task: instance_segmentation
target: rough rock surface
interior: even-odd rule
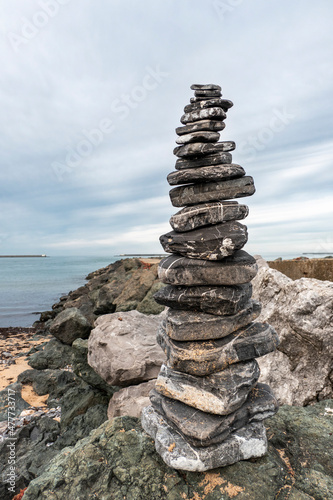
[[[71,364],[72,354],[72,350],[71,346],[63,343],[55,338],[51,338],[41,349],[29,356],[29,360],[28,363],[31,367],[39,370],[64,368],[66,366]]]
[[[197,131],[195,132],[191,132],[187,134],[183,134],[177,138],[176,143],[181,145],[196,142],[216,142],[219,140],[220,136],[221,135],[217,132],[213,131]]]
[[[75,447],[64,450],[48,464],[44,473],[30,484],[25,494],[25,500],[57,500],[80,498],[90,500],[94,498],[120,500],[126,497],[133,500],[192,500],[196,498],[204,500],[252,500],[285,499],[292,500],[329,499],[333,488],[333,449],[326,444],[333,430],[333,401],[325,401],[306,408],[283,406],[275,416],[266,421],[269,444],[267,455],[256,460],[242,461],[230,466],[205,473],[178,472],[166,466],[156,452],[152,439],[143,432],[138,420],[130,417],[116,418],[103,424],[88,437],[78,442]]]
[[[50,330],[51,334],[55,336],[59,340],[65,344],[71,345],[75,339],[80,338],[88,338],[90,332],[92,327],[90,323],[78,308],[72,308],[66,309],[59,314],[52,323]]]
[[[134,417],[140,417],[142,409],[150,404],[149,395],[150,391],[155,388],[156,379],[151,379],[153,380],[136,385],[123,388],[118,391],[110,400],[108,408],[108,417],[109,419],[120,416],[126,415]]]
[[[136,384],[156,378],[165,357],[156,343],[156,332],[162,316],[147,316],[135,311],[129,311],[125,313],[116,313],[102,316],[96,320],[95,327],[92,331],[88,343],[88,362],[98,375],[110,385],[125,386]]]
[[[187,113],[198,110],[213,107],[221,107],[224,111],[228,111],[233,105],[232,101],[226,99],[222,99],[218,97],[219,98],[213,98],[196,102],[189,104],[184,107],[184,112]]]
[[[185,157],[185,158],[194,156],[207,155],[213,154],[221,152],[227,152],[235,150],[235,143],[232,141],[223,141],[212,144],[206,143],[194,143],[181,146],[174,148],[173,153],[180,158]],[[208,111],[207,109],[202,111]],[[209,109],[214,109],[213,107]],[[223,111],[220,109],[222,113]]]
[[[158,269],[158,275],[162,282],[166,284],[191,286],[194,285],[234,285],[247,283],[253,279],[257,272],[257,265],[255,259],[245,251],[239,250],[232,257],[227,257],[221,262],[217,262],[205,260],[191,259],[176,255],[172,255],[161,260]]]
[[[230,221],[215,225],[192,230],[191,232],[181,233],[173,231],[160,236],[160,242],[165,251],[169,253],[178,254],[194,259],[221,260],[239,250],[246,244],[248,236],[246,226],[236,221]]]
[[[226,114],[222,108],[218,107],[210,107],[212,108],[200,109],[196,110],[189,113],[185,113],[180,119],[181,123],[186,125],[188,123],[197,121],[202,120],[213,119],[222,120],[226,118]]]
[[[260,267],[257,277],[253,281],[253,296],[262,302],[262,313],[258,320],[269,322],[279,332],[280,344],[275,353],[271,353],[259,362],[262,373],[261,380],[271,386],[280,403],[295,405],[304,405],[333,396],[333,372],[332,368],[333,352],[333,282],[302,278],[294,281],[276,270],[269,268],[266,262],[258,259]]]
[[[225,129],[225,124],[223,121],[213,120],[201,120],[201,121],[189,123],[184,126],[176,128],[176,132],[179,136],[190,133],[200,131],[219,131]],[[199,107],[194,109],[200,109]]]
[[[209,182],[198,184],[179,186],[170,190],[169,194],[172,205],[176,207],[180,207],[214,201],[228,200],[233,198],[237,198],[251,196],[255,191],[255,189],[252,176],[245,176],[235,179],[227,180],[223,181]]]
[[[245,401],[252,387],[257,383],[259,376],[259,367],[256,360],[249,360],[251,361],[237,363],[232,365],[221,371],[202,377],[197,377],[192,375],[179,372],[163,364],[156,382],[156,390],[162,394],[170,398],[176,399],[194,408],[210,413],[224,415],[232,412],[239,408]]]

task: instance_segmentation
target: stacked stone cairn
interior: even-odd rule
[[[171,186],[170,197],[173,207],[184,207],[169,219],[173,230],[159,238],[164,250],[171,254],[159,263],[159,278],[168,285],[155,294],[155,301],[168,307],[166,316],[159,328],[157,339],[168,360],[161,368],[155,387],[150,394],[151,405],[142,410],[142,424],[146,432],[154,438],[156,449],[167,465],[176,469],[191,471],[203,471],[264,455],[267,450],[267,440],[263,420],[273,415],[278,409],[277,402],[269,387],[258,382],[260,372],[256,358],[273,351],[278,344],[278,335],[269,324],[255,322],[261,310],[260,304],[251,299],[252,292],[251,281],[257,273],[256,260],[242,249],[247,241],[247,227],[238,221],[248,216],[248,207],[231,199],[253,195],[255,191],[253,180],[240,165],[232,163],[231,151],[235,149],[235,143],[230,141],[218,142],[227,112],[233,103],[222,98],[220,85],[191,85],[195,95],[185,107],[180,126],[175,130],[179,137],[174,153],[178,158],[173,172],[167,178]]]

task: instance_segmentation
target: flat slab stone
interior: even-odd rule
[[[170,285],[163,287],[154,295],[154,299],[160,304],[167,306],[171,308],[168,312],[168,317],[173,316],[176,322],[176,310],[187,311],[197,311],[217,315],[233,315],[244,308],[250,299],[252,292],[252,286],[249,282],[243,285],[225,286],[174,286]]]
[[[217,90],[221,91],[222,90],[220,85],[214,84],[192,84],[190,88],[192,89],[190,90]]]
[[[161,414],[166,422],[184,437],[187,442],[196,447],[204,447],[223,442],[234,432],[243,427],[253,422],[259,422],[273,416],[278,411],[278,405],[277,401],[268,385],[264,384],[259,384],[253,388],[244,404],[237,410],[227,415],[222,416],[205,412],[199,410],[193,411],[192,407],[176,400],[164,396],[153,389],[150,393],[150,400],[152,405],[157,412]]]
[[[184,113],[188,113],[202,109],[204,109],[212,107],[221,107],[226,113],[233,105],[232,101],[215,97],[216,98],[207,99],[194,102],[185,106],[184,109]]]
[[[259,378],[260,370],[257,361],[254,359],[249,361],[236,363],[223,370],[203,377],[199,377],[177,371],[163,364],[156,382],[155,389],[162,394],[170,398],[175,399],[204,412],[221,415],[226,415],[233,412],[242,406],[246,400],[251,390],[256,384]]]
[[[240,204],[236,201],[225,201],[223,202],[212,202],[189,206],[184,208],[172,216],[169,222],[174,231],[181,232],[186,232],[204,226],[212,224],[216,224],[230,220],[241,220],[248,216],[249,211],[247,205]]]
[[[189,444],[178,432],[174,430],[151,405],[143,409],[141,421],[143,429],[155,440],[156,450],[167,465],[175,469],[200,472],[232,464],[242,460],[246,460],[250,458],[263,456],[267,450],[267,439],[264,424],[260,422],[253,423],[233,433],[222,443],[201,448]]]
[[[180,401],[193,408],[196,408],[204,412],[220,415],[228,415],[242,406],[246,400],[251,390],[257,383],[260,373],[259,364],[254,360],[245,362],[237,363],[228,367],[224,370],[203,377],[199,377],[177,371],[163,364],[155,386],[156,390],[169,398]]]
[[[207,143],[196,143],[188,144],[174,148],[173,154],[179,157],[190,157],[194,156],[194,157],[208,154],[212,154],[220,152],[227,152],[235,150],[235,143],[232,141],[225,141],[223,142],[217,142],[213,144]]]
[[[181,135],[177,140],[176,138],[176,143],[181,145],[186,144],[200,142],[214,143],[218,141],[220,137],[220,133],[213,131],[195,131],[197,132],[192,132],[187,134]]]
[[[170,190],[169,194],[172,205],[178,207],[213,201],[221,201],[236,198],[244,197],[254,195],[255,189],[253,178],[248,176],[238,178],[229,180],[186,185],[177,187]]]
[[[182,136],[180,135],[201,131],[220,131],[225,128],[225,124],[223,121],[213,120],[199,120],[201,121],[190,123],[187,125],[181,127],[177,127],[176,130],[177,135]]]
[[[199,90],[195,90],[194,95],[195,93],[195,97],[201,97],[206,98],[219,97],[222,95],[221,91],[217,90],[213,90],[209,89],[205,90],[201,89]]]
[[[240,165],[234,164],[224,164],[220,165],[212,166],[194,168],[179,170],[170,173],[167,177],[167,179],[170,185],[177,185],[200,182],[209,182],[215,181],[228,180],[241,177],[245,175],[245,170]]]
[[[240,249],[246,244],[248,236],[246,226],[236,221],[230,221],[193,230],[190,232],[183,233],[172,231],[164,235],[160,236],[160,243],[165,251],[171,253],[178,253],[186,257],[196,259],[221,260],[233,254]]]
[[[244,327],[256,319],[259,315],[261,311],[260,303],[250,300],[243,309],[232,315],[214,315],[201,312],[197,312],[180,310],[175,310],[169,309],[167,316],[163,323],[164,330],[171,339],[179,341],[194,341],[218,339],[229,335],[240,328]]]
[[[216,119],[220,121],[225,119],[227,115],[223,109],[219,107],[215,107],[211,108],[207,108],[201,109],[188,113],[183,114],[180,120],[182,124],[186,125],[188,123],[195,122],[201,120],[205,120],[209,119],[212,120]]]
[[[217,340],[195,341],[183,342],[172,340],[167,334],[163,322],[161,322],[157,335],[157,341],[167,356],[167,365],[176,370],[198,376],[205,376],[224,369],[231,364],[256,358],[274,351],[279,343],[277,333],[271,325],[263,323],[253,323],[223,338]]]
[[[161,260],[158,267],[158,275],[160,280],[164,283],[174,285],[183,285],[187,286],[196,285],[234,285],[248,283],[256,276],[258,269],[255,259],[245,251],[241,250],[231,256],[226,258],[222,261],[217,262],[200,259],[189,259],[180,255],[172,255]]]
[[[187,159],[189,158],[181,158],[177,159],[175,166],[176,170],[180,170],[185,169],[222,164],[230,164],[232,161],[232,157],[231,153],[225,152],[219,152],[217,153],[211,154],[195,158]]]

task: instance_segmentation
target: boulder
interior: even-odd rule
[[[91,324],[82,313],[79,309],[73,307],[66,309],[59,313],[53,322],[50,328],[50,331],[57,339],[66,344],[71,345],[75,339],[80,338],[88,338],[89,334],[91,330]]]
[[[120,389],[110,400],[108,408],[108,418],[111,419],[115,417],[122,416],[140,417],[141,415],[142,409],[150,404],[149,395],[150,391],[155,387],[156,378],[152,380],[136,385]]]
[[[118,417],[104,423],[87,437],[77,442],[75,447],[65,449],[47,465],[46,470],[29,484],[23,500],[48,499],[58,500],[80,498],[89,500],[94,498],[118,500],[125,498],[139,500],[177,500],[181,499],[230,500],[266,500],[276,498],[293,500],[330,499],[333,488],[333,448],[326,445],[333,430],[332,416],[333,410],[333,400],[318,403],[308,408],[283,406],[276,415],[266,421],[268,441],[268,454],[260,458],[242,461],[230,466],[203,473],[180,471],[168,468],[156,451],[152,440],[142,429],[138,419],[131,417]]]
[[[329,281],[323,281],[307,278],[302,278],[294,281],[277,271],[268,267],[267,263],[258,259],[259,271],[253,282],[253,297],[262,302],[262,311],[258,320],[270,323],[277,330],[280,340],[280,344],[275,352],[269,354],[258,361],[261,369],[261,381],[270,385],[281,404],[304,405],[333,396],[333,380],[332,371],[333,349],[333,283]]]
[[[71,346],[67,345],[63,343],[59,340],[55,338],[51,338],[42,348],[35,353],[29,356],[28,364],[33,368],[38,370],[63,368],[66,366],[71,364],[72,351]]]
[[[162,315],[148,316],[136,311],[110,314],[102,316],[97,319],[88,341],[88,363],[101,378],[111,385],[122,386],[133,385],[156,378],[161,365],[165,358],[162,351],[156,343],[156,334]]]

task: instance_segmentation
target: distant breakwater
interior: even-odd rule
[[[0,255],[0,258],[37,258],[48,257],[44,254],[40,254],[42,255]]]

